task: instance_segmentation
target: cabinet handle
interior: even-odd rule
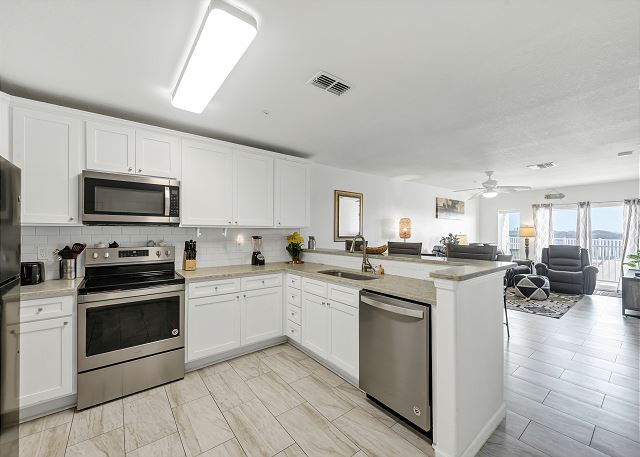
[[[130,166],[128,169],[129,172],[132,172],[133,170],[132,166],[131,168]]]
[[[43,310],[43,308],[41,307],[37,309],[37,313],[41,313]]]
[[[218,290],[218,286],[215,286],[214,289],[216,292]]]
[[[228,220],[228,224],[231,224],[233,222],[229,221]]]
[[[263,280],[260,282],[263,284],[266,282]]]
[[[281,225],[281,222],[278,222],[278,225]]]
[[[329,301],[328,303],[327,301],[327,306],[330,307],[331,306]]]
[[[69,217],[69,221],[73,221],[74,219],[74,217]]]
[[[142,173],[142,169],[140,167],[138,170],[139,173]]]
[[[63,325],[67,326],[65,325],[68,325],[68,321],[64,321],[63,324]]]
[[[243,294],[243,297],[246,298],[247,297],[246,294]]]
[[[236,299],[239,300],[240,296],[238,295],[237,294]]]
[[[235,221],[235,224],[238,224],[238,221]]]

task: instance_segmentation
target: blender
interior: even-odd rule
[[[253,250],[251,262],[252,265],[265,265],[265,259],[261,252],[262,238],[261,236],[252,236],[252,240]]]

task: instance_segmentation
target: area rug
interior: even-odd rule
[[[506,293],[508,309],[527,313],[541,315],[558,319],[560,318],[576,304],[582,297],[582,295],[576,295],[562,294],[551,292],[549,298],[545,300],[530,300],[516,296],[513,288],[507,288]]]
[[[621,298],[621,292],[610,291],[600,290],[594,290],[594,295],[606,296],[608,297]]]

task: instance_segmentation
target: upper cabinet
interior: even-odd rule
[[[81,153],[82,149],[82,123],[80,119],[52,112],[17,107],[13,107],[13,162],[22,169],[21,189],[22,209],[22,223],[27,224],[78,224],[78,177],[82,169]]]
[[[310,225],[310,171],[308,165],[304,163],[291,160],[279,159],[275,159],[275,163],[274,184],[275,188],[274,197],[274,225],[277,227],[304,227]]]
[[[224,143],[215,141],[204,141],[182,140],[182,147],[181,212],[181,224],[189,226],[229,226],[234,222],[233,205],[233,171],[234,153],[232,148]]]
[[[248,148],[235,151],[234,194],[234,225],[257,227],[270,227],[274,226],[273,215],[273,169],[274,159],[263,152],[254,152]]]
[[[86,122],[86,158],[87,168],[99,171],[140,174],[152,176],[176,178],[179,174],[180,140],[175,136],[151,130],[139,129],[127,123],[120,123],[100,122],[91,120]]]
[[[10,97],[3,93],[0,93],[0,156],[8,160],[11,160],[10,151],[9,108],[9,103]]]
[[[125,124],[107,123],[91,121],[86,121],[86,163],[88,169],[110,172],[127,173],[133,173],[135,169],[135,162],[136,158],[135,151],[135,129]]]

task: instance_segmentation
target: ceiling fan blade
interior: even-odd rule
[[[531,190],[532,188],[529,186],[497,186],[493,189],[499,192],[506,193],[514,192],[519,191]]]
[[[477,187],[479,188],[475,188],[465,189],[456,190],[453,192],[462,192],[477,191],[481,190],[483,191],[486,189],[483,187]]]
[[[483,190],[475,194],[467,199],[468,200],[472,200],[478,197],[484,193],[485,192],[484,188]]]

